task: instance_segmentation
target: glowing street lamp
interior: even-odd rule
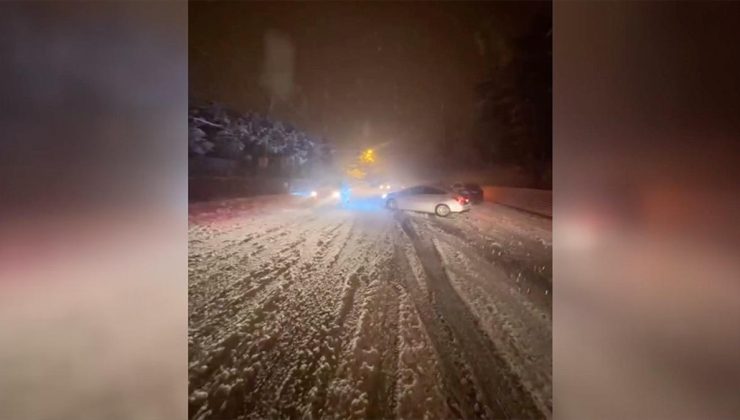
[[[376,157],[375,153],[373,149],[367,149],[362,152],[362,153],[360,157],[360,161],[363,163],[370,164],[375,163],[376,159]]]

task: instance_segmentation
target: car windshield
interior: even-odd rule
[[[473,189],[478,189],[480,188],[478,184],[470,183],[466,183],[465,186],[466,188]]]

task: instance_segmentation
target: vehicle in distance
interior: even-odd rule
[[[348,197],[359,199],[365,199],[384,198],[391,190],[391,184],[386,182],[356,181],[347,183]]]
[[[435,214],[442,217],[446,217],[453,213],[468,211],[470,207],[469,199],[461,195],[439,187],[421,185],[386,194],[386,208],[393,210],[405,210]]]
[[[451,189],[457,193],[467,198],[470,202],[475,204],[483,202],[483,191],[481,187],[477,184],[473,183],[467,183],[459,182],[452,185]]]
[[[322,199],[326,198],[337,199],[339,198],[339,190],[334,186],[326,182],[320,182],[303,179],[295,179],[289,183],[288,192],[292,195],[309,198]]]

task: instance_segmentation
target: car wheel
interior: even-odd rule
[[[393,210],[396,210],[397,208],[397,204],[395,199],[390,199],[386,201],[386,208]]]
[[[444,204],[440,204],[435,207],[435,214],[441,217],[448,217],[451,212],[450,208],[446,205]]]

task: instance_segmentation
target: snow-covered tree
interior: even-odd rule
[[[204,155],[213,150],[214,144],[206,139],[206,135],[204,131],[197,127],[191,125],[189,128],[189,150],[192,154],[199,155]]]
[[[332,151],[322,139],[315,138],[287,123],[273,120],[255,113],[240,114],[214,103],[191,105],[189,116],[189,149],[191,154],[212,156],[255,163],[261,157],[270,156],[283,158],[283,162],[291,162],[300,166],[305,165],[316,158],[321,164],[331,161],[326,156]]]

